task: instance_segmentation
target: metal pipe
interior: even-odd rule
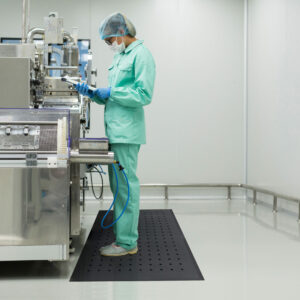
[[[273,213],[276,213],[277,211],[277,196],[274,196],[273,199]]]
[[[300,200],[298,205],[299,207],[298,221],[300,224]]]
[[[29,29],[29,14],[30,0],[23,0],[23,4],[22,19],[22,43],[25,43],[26,41],[26,36]]]
[[[7,125],[57,125],[57,121],[0,121],[0,124]]]
[[[253,205],[256,205],[257,203],[257,191],[255,190],[253,190]]]
[[[34,36],[37,35],[44,35],[45,33],[45,29],[41,28],[34,28],[30,30],[27,35],[27,39],[26,42],[29,43],[33,43]]]
[[[228,186],[227,195],[227,200],[231,200],[231,186]]]
[[[25,0],[23,0],[22,18],[22,43],[25,43],[26,37],[26,11],[27,1]]]
[[[45,69],[52,70],[78,70],[78,67],[76,66],[45,66]]]
[[[141,186],[146,187],[164,187],[166,186],[170,188],[174,188],[178,187],[179,188],[183,187],[192,188],[205,188],[209,187],[224,188],[229,188],[227,187],[236,188],[242,188],[246,189],[251,190],[253,191],[254,199],[257,200],[257,192],[264,194],[266,194],[280,198],[290,201],[299,203],[300,202],[300,198],[297,198],[281,194],[276,193],[269,190],[264,189],[244,184],[213,184],[209,183],[207,184],[203,183],[205,184],[144,184]]]
[[[73,163],[89,163],[108,164],[112,164],[114,161],[114,154],[113,152],[109,152],[106,154],[100,153],[102,154],[85,154],[87,153],[82,154],[77,151],[71,151],[70,162]]]
[[[228,188],[228,186],[238,188],[242,187],[241,186],[241,184],[213,184],[207,183],[209,184],[203,183],[205,184],[146,184],[143,186],[156,187],[162,187],[166,186],[171,187],[175,187],[173,188],[179,187],[200,188],[214,187],[219,188]]]
[[[174,188],[189,187],[187,188],[193,187],[206,188],[210,187],[223,188],[228,188],[228,185],[226,184],[187,184],[161,184],[157,183],[159,184],[142,184],[139,186],[148,188],[147,187],[151,188],[155,187],[160,188]],[[238,188],[241,186],[237,184],[238,185],[230,185],[231,188]]]
[[[300,221],[300,198],[291,197],[289,196],[276,193],[269,190],[261,189],[261,188],[248,185],[244,184],[142,184],[141,187],[151,187],[149,188],[157,187],[162,188],[162,186],[165,190],[165,199],[168,200],[169,198],[168,190],[169,188],[184,187],[205,188],[209,187],[224,188],[243,188],[247,190],[252,190],[253,192],[253,204],[257,204],[257,192],[270,195],[274,197],[273,200],[273,210],[277,212],[277,206],[278,198],[280,198],[284,200],[295,202],[297,202],[299,206],[299,223]]]
[[[166,184],[165,189],[165,200],[169,200],[168,187]]]
[[[252,185],[241,184],[241,188],[242,187],[246,189],[255,190],[258,192],[269,195],[279,197],[277,198],[282,198],[286,200],[298,203],[300,200],[300,198],[297,198],[281,194],[267,190],[262,188],[251,186]]]
[[[249,108],[248,109],[249,102],[248,96],[249,86],[249,79],[248,81],[249,72],[248,74],[249,68],[249,40],[248,42],[249,36],[249,25],[248,20],[249,18],[248,0],[244,0],[244,20],[243,24],[244,26],[243,35],[244,39],[243,44],[244,51],[243,60],[243,101],[244,131],[244,168],[244,183],[248,183],[248,152],[249,146],[248,147],[249,138],[248,140],[249,130],[248,131],[249,124],[248,116]]]
[[[57,151],[47,151],[31,150],[15,150],[11,151],[5,150],[0,150],[0,155],[7,154],[13,155],[20,154],[34,153],[43,154],[57,154]]]
[[[83,189],[83,203],[82,201],[83,205],[83,213],[85,210],[85,189],[84,187]],[[83,177],[83,185],[85,188],[86,185],[86,177]]]

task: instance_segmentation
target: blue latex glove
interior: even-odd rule
[[[91,90],[87,84],[83,83],[77,83],[75,87],[77,91],[81,94],[85,96],[87,96],[91,98],[94,97],[94,91]]]
[[[111,93],[111,88],[109,87],[107,88],[99,88],[94,91],[94,96],[97,96],[99,99],[104,100],[109,98]]]

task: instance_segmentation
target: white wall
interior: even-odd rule
[[[99,40],[98,29],[101,19],[115,11],[123,11],[137,27],[138,37],[144,39],[146,45],[153,53],[157,66],[157,77],[153,102],[146,110],[148,144],[141,149],[139,172],[142,183],[160,182],[175,183],[200,182],[239,182],[243,181],[244,163],[243,130],[243,0],[125,0],[100,1],[96,0],[85,1],[73,0],[53,0],[49,1],[31,0],[31,26],[43,26],[43,17],[50,11],[57,11],[64,19],[65,27],[68,31],[73,26],[79,26],[81,38],[91,38],[95,64],[99,72],[98,85],[106,86],[107,69],[112,59],[112,55],[104,43]],[[1,0],[0,5],[0,36],[21,36],[21,0]],[[93,103],[91,136],[100,136],[104,134],[103,123],[103,108]]]
[[[300,51],[300,0],[249,0],[249,58],[248,105],[249,111],[248,116],[249,124],[248,143],[249,147],[248,154],[248,183],[290,195],[299,196],[300,190],[299,178],[300,162],[300,63],[299,55]]]
[[[106,75],[106,69],[111,60],[111,54],[105,45],[99,41],[97,29],[102,18],[113,11],[122,10],[136,25],[139,38],[143,38],[155,57],[157,68],[157,77],[153,102],[146,110],[148,145],[142,148],[139,169],[142,183],[157,182],[229,182],[241,181],[243,172],[243,147],[242,143],[243,133],[242,97],[243,51],[243,5],[241,0],[202,0],[158,1],[112,1],[108,2],[92,1],[92,27],[91,36],[94,43],[95,63],[100,66],[104,79]],[[99,109],[93,116],[93,120],[103,112]],[[91,134],[97,134],[96,127]],[[100,83],[105,84],[105,79]]]

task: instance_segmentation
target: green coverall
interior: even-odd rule
[[[111,149],[115,154],[115,158],[125,168],[125,172],[128,177],[130,188],[130,197],[128,206],[124,214],[114,226],[114,232],[116,236],[116,244],[128,250],[135,248],[137,246],[138,232],[139,206],[140,187],[139,180],[136,174],[138,155],[140,145],[146,143],[144,112],[143,106],[150,104],[152,99],[155,77],[155,62],[149,50],[143,45],[143,41],[137,40],[129,45],[124,52],[115,55],[112,65],[109,68],[109,85],[111,88],[111,94],[108,100],[104,100],[94,97],[93,101],[105,105],[105,115],[104,113],[106,135],[109,139],[111,145]],[[127,185],[122,173],[117,170],[119,181],[119,192],[117,200],[114,207],[114,218],[117,218],[121,212],[127,200]],[[113,194],[116,192],[116,182],[112,167],[110,165],[109,170],[110,187]]]

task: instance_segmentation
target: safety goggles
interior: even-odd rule
[[[109,37],[111,38],[108,38],[104,40],[107,45],[111,46],[112,45],[112,41],[113,37]]]

